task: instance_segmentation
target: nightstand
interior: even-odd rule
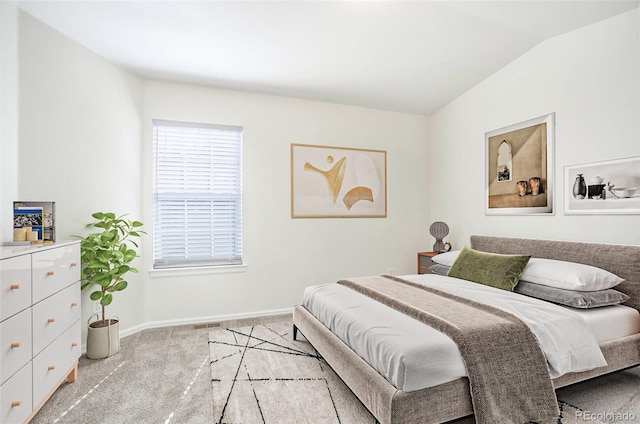
[[[417,252],[417,270],[418,274],[425,274],[430,273],[429,268],[435,263],[430,259],[438,254],[435,252]]]

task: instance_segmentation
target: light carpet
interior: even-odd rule
[[[214,422],[218,424],[255,424],[311,423],[316,424],[340,423],[344,424],[377,423],[375,419],[299,332],[297,341],[292,341],[292,324],[290,319],[274,322],[217,329],[210,332],[209,339],[214,412]],[[560,401],[561,416],[557,422],[562,424],[591,423],[602,423],[597,416]],[[475,422],[472,418],[458,422]]]

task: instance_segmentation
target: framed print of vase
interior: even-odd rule
[[[554,135],[554,112],[545,115],[485,133],[485,215],[504,215],[553,214],[553,157]]]
[[[640,214],[640,156],[565,166],[564,169],[564,204],[565,214],[573,215],[580,214]]]

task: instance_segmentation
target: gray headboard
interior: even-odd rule
[[[471,249],[494,253],[511,254],[525,254],[535,257],[567,261],[586,264],[601,268],[613,273],[626,280],[615,288],[631,297],[625,304],[640,310],[640,246],[605,244],[593,243],[514,238],[473,235],[470,237]]]

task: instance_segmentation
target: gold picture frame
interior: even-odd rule
[[[387,216],[387,168],[386,151],[366,149],[292,143],[290,148],[291,166],[291,218],[353,218],[372,217],[383,218]]]

